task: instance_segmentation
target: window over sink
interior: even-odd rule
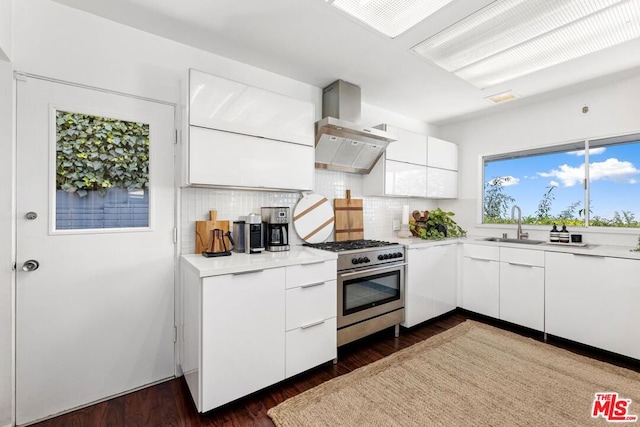
[[[510,212],[514,203],[521,207],[524,224],[538,225],[565,224],[569,227],[599,227],[640,228],[640,133],[623,136],[584,141],[530,150],[487,156],[483,157],[483,223],[488,224],[512,223]]]

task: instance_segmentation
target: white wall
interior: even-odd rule
[[[12,57],[12,18],[13,0],[0,0],[0,60],[10,61]]]
[[[0,149],[3,154],[0,158],[0,203],[0,333],[0,426],[9,425],[12,419],[11,411],[12,405],[12,359],[13,355],[12,338],[12,308],[13,304],[12,281],[12,223],[12,181],[13,137],[12,133],[13,125],[13,81],[11,64],[0,59]]]
[[[440,128],[441,137],[460,144],[460,176],[459,199],[441,204],[457,212],[456,218],[473,234],[499,235],[507,231],[513,236],[514,226],[506,229],[493,226],[477,226],[480,215],[481,175],[479,156],[494,153],[507,152],[592,138],[640,132],[640,110],[638,102],[640,98],[640,75],[608,83],[555,98],[468,120],[448,124]],[[634,246],[637,241],[637,234],[622,234],[618,231],[605,232],[592,228],[588,231],[582,230],[587,242],[601,244],[605,243]],[[529,229],[532,238],[548,239],[548,229],[536,227]],[[588,114],[581,113],[584,105],[589,106]]]

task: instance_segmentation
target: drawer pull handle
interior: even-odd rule
[[[602,255],[592,254],[587,254],[577,253],[573,253],[574,256],[588,257],[593,258],[604,258],[606,257]]]
[[[247,271],[239,272],[232,273],[232,275],[236,276],[237,275],[244,275],[249,274],[260,273],[264,271],[264,269],[259,269],[261,270],[251,270]]]
[[[300,327],[302,328],[300,329],[306,329],[326,323],[325,322],[325,320],[321,320],[321,321],[314,322]]]
[[[507,264],[515,266],[527,267],[531,268],[535,266],[532,265],[520,263],[516,263],[510,262]]]
[[[318,286],[323,285],[326,283],[324,282],[317,282],[319,283],[306,284],[301,286],[301,288],[309,288]]]
[[[312,265],[321,264],[325,262],[323,259],[322,261],[318,261],[306,262],[300,264],[300,265],[305,266]]]
[[[489,262],[493,260],[490,259],[481,258],[473,257],[468,257],[472,260],[481,261]]]

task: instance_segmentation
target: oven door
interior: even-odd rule
[[[404,307],[404,275],[406,263],[402,263],[360,270],[338,273],[338,315],[337,324],[339,328],[363,321]]]

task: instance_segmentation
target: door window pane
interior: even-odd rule
[[[135,122],[64,111],[56,111],[56,194],[55,203],[56,221],[55,229],[61,230],[149,227],[149,125]]]

